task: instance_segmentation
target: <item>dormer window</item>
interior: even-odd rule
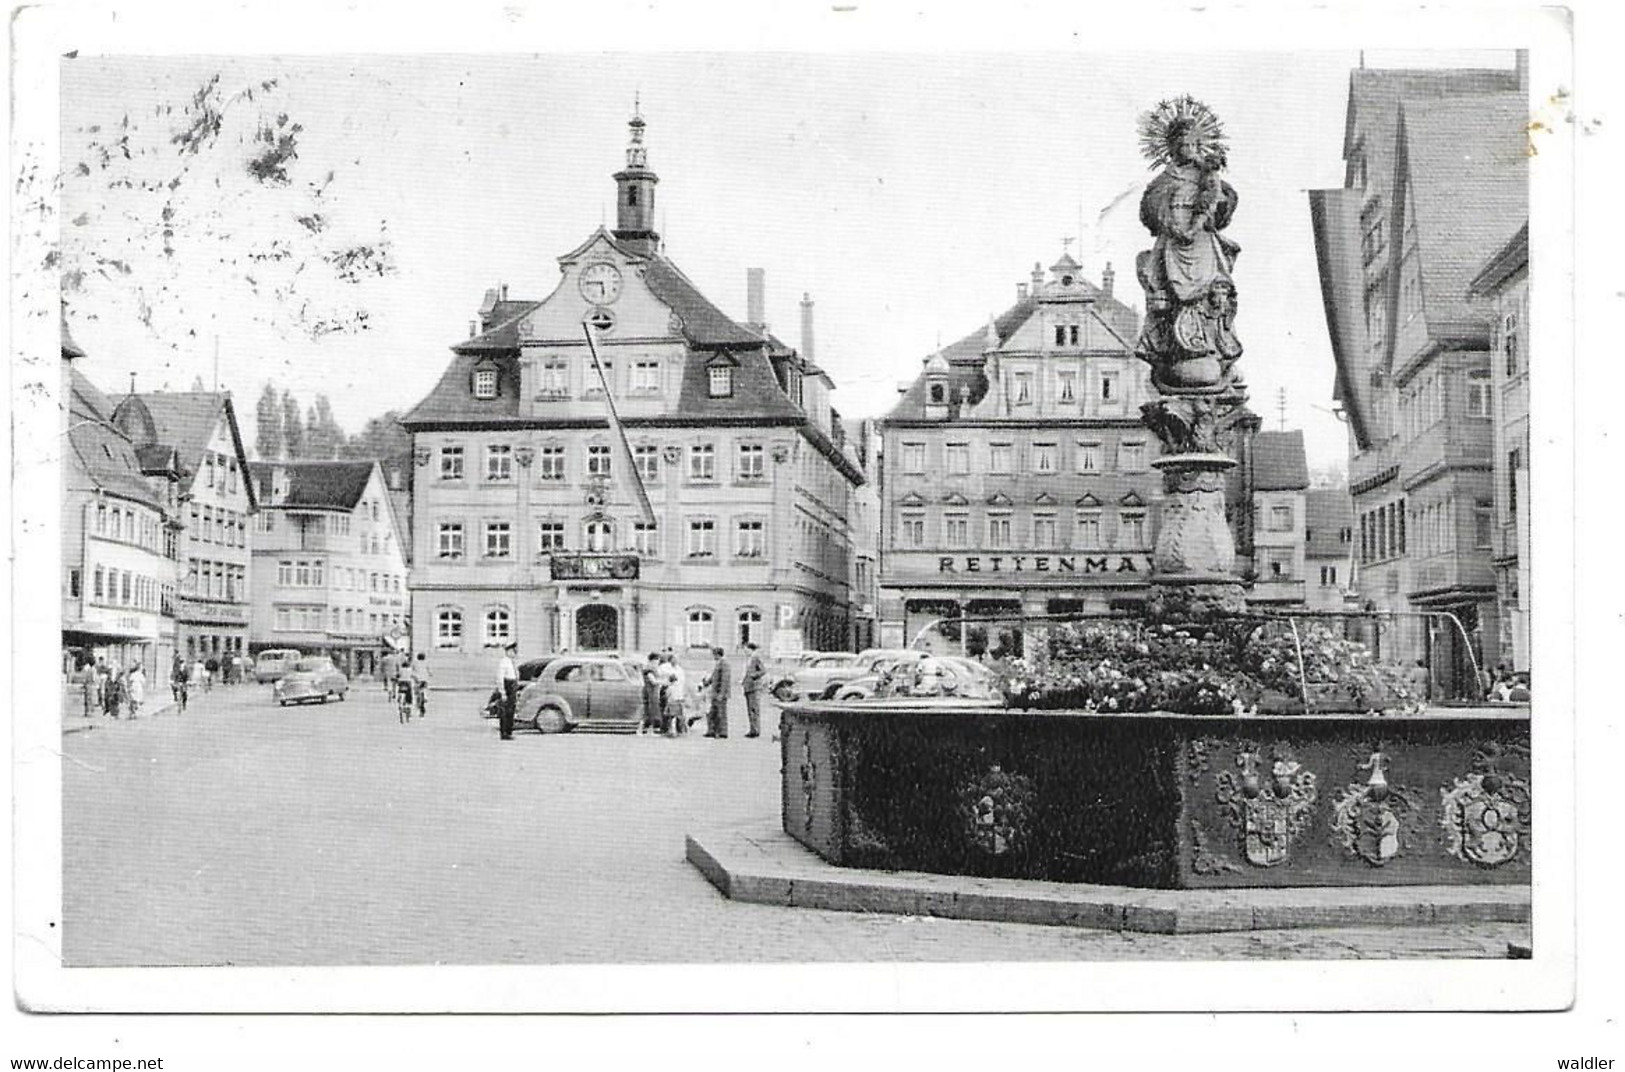
[[[709,370],[709,395],[713,398],[728,398],[733,396],[733,367],[723,364],[713,365]]]
[[[948,400],[946,385],[940,382],[932,382],[929,387],[929,400],[932,405],[946,405]]]
[[[488,367],[477,369],[473,374],[473,392],[476,399],[487,400],[496,398],[498,393],[498,374],[496,369]]]

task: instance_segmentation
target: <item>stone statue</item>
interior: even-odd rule
[[[1161,441],[1164,453],[1153,465],[1163,474],[1163,514],[1155,543],[1148,609],[1153,618],[1193,621],[1245,610],[1245,593],[1236,573],[1234,541],[1225,516],[1225,476],[1237,463],[1223,451],[1218,432],[1224,418],[1245,400],[1235,366],[1243,350],[1232,328],[1237,302],[1232,270],[1240,247],[1223,234],[1237,208],[1237,192],[1219,176],[1227,165],[1222,123],[1206,105],[1189,96],[1162,101],[1140,121],[1142,149],[1158,173],[1143,192],[1140,219],[1155,239],[1152,249],[1139,254],[1136,268],[1147,299],[1146,321],[1135,352],[1152,367],[1152,382],[1162,397],[1141,406],[1142,421]]]
[[[1140,205],[1140,219],[1156,240],[1153,248],[1137,257],[1138,275],[1147,299],[1146,323],[1136,353],[1153,367],[1153,380],[1158,389],[1169,394],[1224,393],[1234,379],[1231,367],[1243,351],[1232,326],[1238,302],[1231,272],[1240,247],[1224,234],[1239,201],[1233,187],[1219,177],[1227,163],[1222,124],[1206,105],[1188,96],[1163,101],[1140,119],[1141,150],[1160,172],[1146,187]]]

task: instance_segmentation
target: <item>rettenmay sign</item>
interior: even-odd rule
[[[937,557],[937,573],[942,574],[977,573],[1030,574],[1150,574],[1151,560],[1147,555],[1087,555],[1013,554],[1009,555],[946,555]]]

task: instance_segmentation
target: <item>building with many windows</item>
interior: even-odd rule
[[[254,652],[272,648],[295,648],[307,654],[327,654],[350,676],[373,674],[388,637],[408,627],[407,571],[382,469],[377,461],[254,462],[250,467],[259,514],[254,525],[250,645]]]
[[[116,672],[140,664],[152,689],[160,687],[175,651],[174,599],[177,584],[179,468],[163,457],[142,457],[139,449],[112,421],[113,405],[75,365],[85,357],[63,325],[61,347],[63,413],[62,594],[62,640],[65,658],[79,664],[103,660]]]
[[[153,458],[162,466],[173,464],[179,471],[182,528],[180,536],[180,585],[175,601],[176,647],[189,661],[248,653],[250,612],[250,518],[256,507],[233,402],[227,393],[194,391],[130,394],[118,403],[112,420],[136,446],[140,456]]]
[[[1499,659],[1515,670],[1526,671],[1530,668],[1529,604],[1531,554],[1529,484],[1529,331],[1528,224],[1487,261],[1472,284],[1472,295],[1494,309],[1494,329],[1490,372],[1494,416],[1493,493],[1494,509],[1492,561],[1495,567],[1503,637]]]
[[[559,259],[560,277],[548,298],[538,301],[509,300],[506,286],[488,292],[470,337],[452,348],[454,356],[438,385],[402,420],[413,436],[413,645],[428,652],[441,678],[487,679],[495,647],[514,640],[525,655],[563,649],[735,648],[747,640],[782,650],[842,649],[851,641],[851,495],[864,478],[844,447],[844,426],[830,404],[831,381],[821,369],[767,332],[760,271],[749,271],[748,321],[738,324],[709,301],[665,253],[654,226],[657,175],[647,166],[643,119],[634,116],[625,169],[617,173],[617,228],[600,228]],[[638,507],[629,469],[635,469],[652,503],[652,521]],[[611,425],[609,395],[628,434],[629,455]]]
[[[1345,183],[1341,189],[1311,192],[1311,209],[1327,322],[1337,368],[1336,394],[1350,429],[1350,489],[1354,504],[1359,597],[1366,608],[1393,614],[1381,643],[1385,659],[1429,662],[1438,694],[1468,696],[1482,691],[1470,669],[1495,663],[1501,646],[1494,569],[1494,527],[1492,367],[1493,309],[1468,299],[1474,276],[1527,217],[1526,69],[1521,55],[1517,70],[1355,70],[1351,75],[1344,141]]]
[[[1037,264],[1013,306],[978,330],[930,357],[883,423],[881,639],[886,646],[908,643],[933,620],[945,617],[987,618],[1103,610],[1144,598],[1162,482],[1151,466],[1158,444],[1141,422],[1139,406],[1152,397],[1147,367],[1131,353],[1139,328],[1137,315],[1113,296],[1113,271],[1108,264],[1099,287],[1085,279],[1073,258],[1064,254],[1046,275]],[[947,640],[973,650],[1016,646],[1020,626],[1006,622],[951,631]]]

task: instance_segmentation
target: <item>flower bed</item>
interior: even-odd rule
[[[1123,713],[1161,711],[1211,715],[1284,714],[1315,712],[1415,712],[1421,704],[1397,668],[1377,663],[1363,643],[1343,636],[1326,623],[1240,617],[1197,626],[1107,621],[1051,626],[1044,649],[1031,657],[1003,660],[995,667],[1007,708],[1030,710],[1074,710]]]

